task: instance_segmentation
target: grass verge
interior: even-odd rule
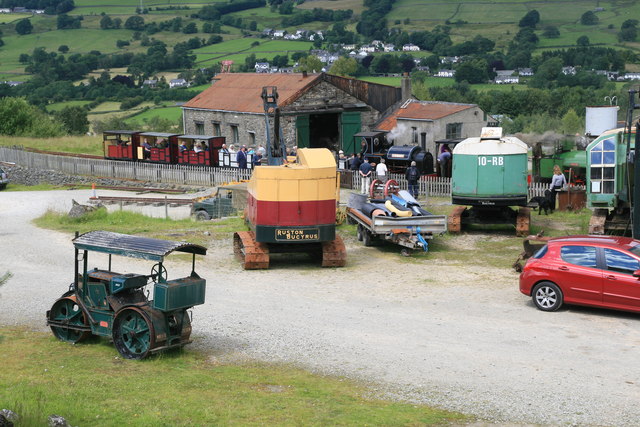
[[[0,381],[0,406],[13,410],[22,417],[16,426],[45,425],[47,417],[52,414],[63,415],[71,425],[121,426],[244,425],[386,425],[431,425],[464,420],[462,415],[421,406],[363,397],[369,393],[366,388],[345,379],[319,376],[288,366],[255,363],[231,364],[221,363],[212,357],[190,350],[175,351],[140,361],[123,360],[106,340],[92,339],[85,344],[72,345],[58,341],[51,335],[12,328],[1,328],[0,335],[2,342]]]
[[[196,221],[190,218],[177,220],[150,217],[137,213],[125,211],[108,212],[104,209],[98,209],[78,218],[72,218],[64,213],[49,210],[42,216],[33,220],[38,227],[72,233],[76,231],[83,233],[95,230],[102,230],[170,240],[185,240],[190,242],[207,246],[210,241],[225,238],[230,238],[231,232],[245,229],[242,219],[238,217],[232,217],[210,221]],[[211,234],[205,235],[205,231]]]

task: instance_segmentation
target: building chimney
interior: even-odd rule
[[[412,97],[411,90],[411,79],[408,72],[404,72],[403,75],[401,79],[401,93],[402,101],[404,101],[411,98]]]
[[[302,72],[302,76],[303,78],[307,78],[308,74],[306,70],[303,70]]]

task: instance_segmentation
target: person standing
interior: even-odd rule
[[[445,144],[442,150],[437,159],[439,165],[440,177],[450,177],[450,169],[451,159],[452,155],[448,145]]]
[[[372,174],[372,167],[369,163],[367,158],[361,165],[359,171],[361,178],[361,193],[366,194],[368,193],[371,181],[370,179]]]
[[[557,192],[561,190],[567,183],[566,179],[559,166],[555,164],[554,169],[554,174],[549,188],[552,192],[552,210],[556,209]]]
[[[376,174],[378,179],[384,183],[387,181],[387,174],[388,170],[384,158],[381,158],[380,161],[381,162],[376,165]]]
[[[246,146],[242,146],[238,152],[236,156],[236,160],[238,165],[239,166],[237,167],[242,169],[247,168],[247,163]]]
[[[414,199],[417,199],[419,194],[418,181],[420,177],[420,173],[418,169],[415,161],[412,161],[410,167],[406,171],[405,176],[407,180],[408,184],[408,190]]]
[[[350,170],[354,171],[358,171],[362,163],[358,154],[354,153],[353,154],[352,156],[349,160],[349,166]]]

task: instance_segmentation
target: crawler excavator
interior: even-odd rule
[[[277,87],[267,85],[262,92],[267,128],[266,163],[255,168],[247,187],[247,206],[243,215],[251,231],[239,231],[234,234],[234,252],[241,260],[245,269],[269,269],[271,253],[293,253],[308,252],[312,254],[322,254],[322,267],[340,267],[346,264],[346,250],[341,237],[336,234],[336,211],[339,200],[339,178],[334,157],[327,148],[298,148],[295,161],[288,161],[279,123],[280,112],[277,103]],[[274,123],[274,139],[271,141],[270,116]]]

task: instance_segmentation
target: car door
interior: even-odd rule
[[[603,283],[603,301],[606,306],[614,308],[640,311],[640,278],[633,276],[633,272],[640,269],[640,261],[635,257],[628,253],[614,249],[604,248],[606,266]]]
[[[557,265],[555,273],[556,277],[556,284],[558,284],[564,293],[564,299],[568,302],[600,305],[602,301],[603,277],[603,270],[598,268],[597,259],[597,248],[593,246],[583,245],[563,245],[560,250],[560,254],[561,262]]]

